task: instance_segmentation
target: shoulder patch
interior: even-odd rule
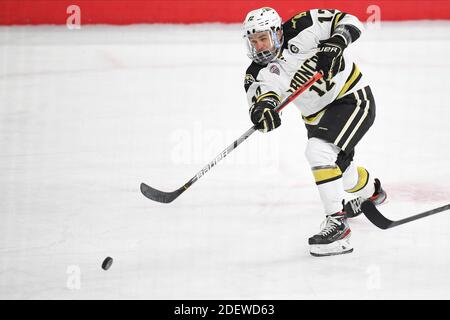
[[[258,75],[261,69],[265,68],[265,66],[257,64],[258,63],[252,62],[250,66],[247,69],[244,81],[244,87],[246,92],[247,92],[252,83],[256,82],[257,80]]]
[[[253,76],[254,75],[248,74],[245,75],[244,86],[246,91],[248,91],[248,89],[251,85],[253,83],[256,81]]]
[[[280,75],[280,71],[278,67],[275,65],[271,65],[270,69],[269,69],[271,73],[273,73],[279,75]]]

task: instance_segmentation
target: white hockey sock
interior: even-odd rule
[[[345,196],[341,170],[339,168],[335,163],[340,149],[336,146],[326,141],[316,138],[312,138],[308,140],[307,147],[305,151],[305,155],[311,167],[324,208],[325,214],[333,214],[342,210],[342,200]]]
[[[368,198],[372,196],[375,191],[374,185],[369,173],[366,169],[362,167],[357,167],[352,161],[343,174],[343,180],[344,188],[346,192],[351,194],[356,197],[360,196],[364,198]]]

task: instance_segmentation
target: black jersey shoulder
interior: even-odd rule
[[[253,82],[257,81],[257,78],[260,71],[266,67],[265,65],[261,65],[254,62],[252,62],[248,68],[247,67],[244,83],[246,93]]]
[[[306,12],[301,12],[291,18],[285,22],[284,22],[282,26],[284,39],[284,44],[287,44],[287,42],[298,35],[299,33],[313,25],[312,17],[310,11],[304,11]]]

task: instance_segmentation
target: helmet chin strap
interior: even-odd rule
[[[275,48],[278,49],[281,47],[280,41],[278,40],[278,36],[276,31],[272,31],[272,36],[274,43]]]
[[[274,46],[277,51],[275,57],[278,57],[280,54],[281,50],[280,50],[283,44],[284,40],[283,34],[281,37],[281,43],[280,40],[279,41],[277,33],[276,31],[272,31],[272,36],[274,40]]]

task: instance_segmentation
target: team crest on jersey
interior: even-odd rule
[[[270,70],[270,72],[275,74],[280,75],[280,71],[278,67],[276,65],[272,65],[269,70]]]
[[[292,44],[289,46],[290,51],[294,54],[296,54],[300,51],[299,48]]]

